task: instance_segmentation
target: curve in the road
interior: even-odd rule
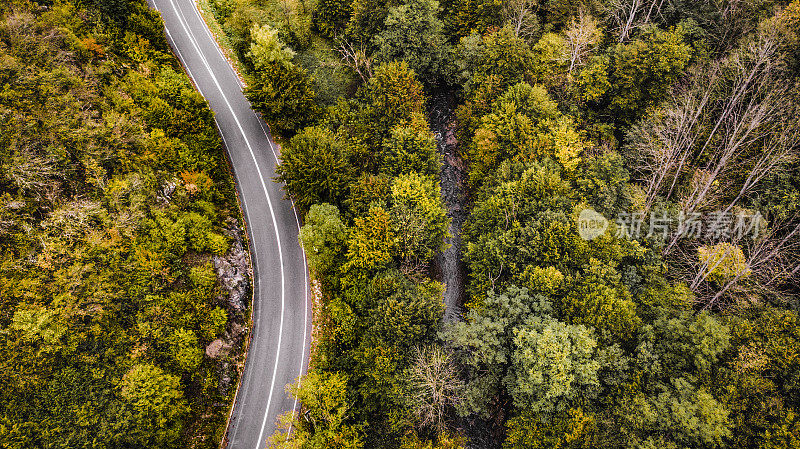
[[[234,172],[250,239],[254,279],[252,337],[239,390],[234,404],[228,431],[228,447],[254,449],[264,447],[266,437],[273,433],[277,416],[281,413],[296,410],[297,403],[283,393],[284,385],[293,381],[304,371],[307,354],[309,330],[308,281],[305,257],[297,238],[300,226],[299,216],[290,201],[283,199],[280,185],[271,181],[278,156],[269,133],[262,120],[253,112],[243,94],[241,82],[217,44],[192,0],[149,0],[151,6],[161,12],[169,42],[202,95],[207,99],[213,111]],[[262,219],[268,217],[272,225],[262,226]],[[187,15],[183,9],[188,7],[193,11]]]

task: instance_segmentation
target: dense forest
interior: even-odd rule
[[[800,332],[798,328],[799,206],[800,3],[768,0],[354,0],[202,0],[200,5],[248,76],[247,94],[258,111],[285,137],[278,174],[306,219],[301,236],[318,293],[311,372],[289,390],[300,399],[305,412],[283,420],[285,430],[273,436],[274,447],[521,448],[800,448]],[[466,277],[457,319],[443,319],[442,284],[434,256],[443,250],[452,213],[442,192],[444,138],[456,141],[468,216],[460,233]],[[442,96],[450,104],[452,133],[432,132],[431,111]]]
[[[765,448],[800,448],[800,288],[800,0],[198,0],[206,18],[244,77],[248,99],[282,138],[279,179],[303,216],[300,240],[308,257],[315,303],[312,360],[308,374],[286,389],[300,400],[302,413],[284,415],[270,445],[288,448]],[[235,389],[247,322],[241,277],[232,291],[226,269],[247,270],[235,192],[212,114],[168,49],[159,17],[141,0],[14,0],[0,3],[0,446],[11,448],[217,448]],[[441,256],[455,236],[464,277],[456,313],[446,313]],[[450,226],[463,213],[464,226]]]
[[[231,255],[244,256],[235,191],[211,111],[185,75],[167,45],[160,18],[142,1],[115,2],[14,0],[0,2],[0,448],[218,448],[238,377],[247,315],[240,291],[230,292],[218,279],[221,266],[231,263]]]

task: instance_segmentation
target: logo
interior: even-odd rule
[[[608,228],[609,224],[607,219],[593,209],[583,209],[580,213],[578,221],[578,227],[579,235],[585,240],[590,241],[604,234]]]

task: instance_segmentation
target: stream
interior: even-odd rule
[[[458,144],[455,133],[456,125],[453,108],[455,100],[451,93],[443,92],[432,95],[429,104],[429,119],[437,144],[437,148],[443,162],[440,174],[441,197],[450,219],[449,234],[445,241],[449,246],[437,255],[433,264],[433,276],[445,284],[443,299],[445,306],[444,322],[454,322],[463,318],[463,306],[465,298],[464,285],[466,278],[466,267],[462,260],[462,250],[461,229],[468,216],[471,207],[466,192],[467,175],[465,162],[458,156],[457,149]],[[498,442],[499,438],[496,427],[475,415],[463,418],[454,417],[456,427],[460,428],[469,441],[468,449],[499,449]]]
[[[467,208],[465,191],[466,177],[465,165],[457,153],[456,126],[453,111],[454,98],[449,91],[433,94],[429,102],[429,120],[437,142],[437,149],[443,160],[440,176],[441,196],[450,220],[449,235],[446,239],[447,248],[436,256],[434,264],[445,286],[443,298],[445,306],[444,321],[456,321],[461,317],[464,291],[464,275],[465,269],[461,256],[461,229],[469,213]]]

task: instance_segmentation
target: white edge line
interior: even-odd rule
[[[165,27],[166,36],[172,44],[172,48],[177,52],[180,61],[186,61],[182,53],[172,37],[168,29]],[[203,95],[199,83],[196,81],[187,63],[182,64],[188,75],[194,82],[196,89]],[[215,115],[214,120],[216,127],[225,147],[229,148],[221,127]],[[245,218],[249,216],[247,209],[247,205],[242,197],[241,202]],[[254,289],[254,295],[258,288],[258,277],[253,275]],[[255,260],[254,266],[258,266],[258,251],[253,251],[254,254],[251,255]],[[239,428],[240,427],[236,426],[230,441],[234,441]],[[237,387],[237,392],[234,398],[234,402],[238,397],[238,391],[241,381]],[[232,170],[232,174],[238,181],[238,177],[235,170]],[[253,311],[255,314],[256,301],[252,302]],[[251,349],[255,348],[256,341],[254,340],[250,348]],[[254,239],[250,239],[253,246],[255,248]],[[233,413],[233,406],[230,411]],[[153,7],[157,9],[154,3]],[[230,423],[230,416],[228,421]]]
[[[219,54],[227,63],[226,64],[233,74],[240,88],[244,89],[244,85],[238,74],[231,64],[227,57],[221,49],[216,39],[212,34],[209,29],[206,21],[203,17],[199,10],[199,5],[196,0],[192,0],[194,7],[193,9],[200,20],[204,24],[203,28],[206,33],[210,39],[214,44],[215,48]]]
[[[305,292],[304,324],[303,329],[303,341],[300,366],[298,377],[298,386],[299,386],[302,378],[305,359],[305,353],[308,324],[308,304],[309,300],[308,293],[309,282],[308,277],[308,270],[306,257],[302,242],[299,243],[303,257]],[[292,410],[292,423],[294,420],[295,415],[297,408],[298,400],[295,396],[295,398]],[[298,228],[300,230],[300,224],[298,214],[293,204],[293,210]],[[287,433],[287,442],[291,434],[292,426],[290,426]]]
[[[253,311],[251,315],[255,315],[256,309],[255,292],[257,292],[260,285],[259,281],[259,277],[254,275],[253,278],[253,291],[251,296]],[[245,225],[250,229],[252,229],[251,223],[247,222],[248,213],[246,203],[242,198],[241,202],[244,214]],[[214,120],[218,129],[224,145],[228,148],[227,142],[218,121],[215,116]],[[250,350],[254,351],[258,340],[250,338],[252,342],[248,348],[248,355]],[[242,385],[241,378],[237,384],[237,390],[234,396],[234,403],[239,397],[239,389]],[[258,267],[258,252],[254,250],[254,254],[250,256],[254,259],[254,267]],[[235,425],[233,433],[229,441],[235,441],[236,435],[240,427]],[[239,179],[234,170],[231,170],[238,183]],[[235,404],[233,404],[229,413],[233,414]],[[242,405],[246,404],[243,396],[240,400]],[[226,428],[230,426],[230,416],[229,416]],[[244,369],[242,373],[242,379],[244,376]],[[253,243],[253,239],[250,239],[251,243]]]
[[[168,30],[165,28],[166,34],[181,61],[185,61],[183,56]],[[195,79],[188,65],[189,64],[181,64],[187,72],[189,76],[194,82],[195,86],[202,96],[202,91],[199,84]],[[215,115],[214,120],[216,127],[225,147],[229,148],[223,132]],[[245,222],[249,214],[247,210],[247,203],[241,197],[241,205],[243,210]],[[258,290],[259,282],[258,276],[253,276],[253,297]],[[258,251],[254,251],[251,257],[255,259],[254,266],[258,267]],[[237,181],[237,184],[241,184],[235,170],[231,169],[232,174]],[[230,440],[234,441],[239,428],[237,425]],[[237,386],[237,391],[234,397],[234,402],[238,397],[239,387],[242,385],[240,381]],[[256,344],[257,339],[254,339],[252,344],[249,349],[253,350]],[[252,300],[253,314],[255,314],[256,302]],[[250,239],[251,243],[255,246],[253,239]],[[230,425],[230,416],[228,420],[228,425]],[[230,412],[233,413],[233,405]],[[251,227],[247,222],[246,226]]]
[[[307,260],[302,243],[298,237],[298,243],[301,247],[301,251],[303,259],[304,271],[305,301],[303,336],[303,341],[299,373],[299,377],[303,375],[303,370],[305,359],[305,352],[307,336],[308,322],[308,301],[309,303],[308,292],[309,286]],[[279,160],[277,153],[275,151],[270,134],[264,127],[264,124],[260,117],[257,117],[262,130],[266,136],[277,164]],[[296,220],[297,226],[299,231],[301,227],[295,205],[293,200],[291,200],[293,212]],[[298,400],[295,398],[292,410],[292,423],[297,409]],[[292,427],[290,426],[287,432],[287,442],[291,435]],[[297,381],[300,382],[300,377]]]
[[[303,337],[299,375],[302,376],[305,362],[305,352],[307,336],[308,322],[308,290],[309,286],[307,261],[304,250],[302,247],[302,242],[298,242],[301,246],[304,269],[304,279],[305,301]],[[268,140],[269,145],[277,164],[279,160],[277,153],[275,151],[270,135],[264,127],[262,120],[257,117],[259,124]],[[211,40],[215,43],[215,47],[222,58],[227,60],[207,26],[203,26],[204,30]],[[185,60],[177,45],[172,38],[169,30],[165,28],[166,33],[181,60]],[[295,217],[298,231],[301,229],[298,213],[292,199],[292,210]],[[224,144],[227,145],[221,128],[215,116],[214,119]],[[244,87],[235,71],[228,65],[241,88]],[[296,412],[298,400],[295,398],[292,411],[292,422]],[[199,13],[197,3],[193,2],[195,6],[195,14],[197,14],[201,21],[205,22]],[[187,64],[183,64],[191,78],[194,78]],[[291,434],[292,427],[290,427],[287,433],[287,441]],[[258,254],[256,250],[255,259],[258,266]],[[246,212],[246,204],[242,199],[242,205]],[[239,427],[234,430],[234,439]],[[198,83],[195,82],[199,91],[201,90]],[[257,277],[254,281],[258,281]]]
[[[281,242],[278,228],[273,206],[261,171],[256,159],[254,152],[239,120],[205,57],[199,47],[193,34],[189,29],[185,18],[182,13],[175,4],[174,0],[168,0],[173,8],[181,25],[205,66],[229,109],[238,127],[249,150],[260,179],[269,207],[278,246],[279,259],[281,268],[281,315],[276,356],[267,404],[258,439],[256,445],[256,449],[260,447],[272,399],[279,362],[284,321],[285,301],[285,281]]]

